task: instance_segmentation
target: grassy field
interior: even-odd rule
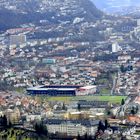
[[[15,91],[22,94],[23,93],[27,90],[26,89],[21,87],[17,88],[15,88]]]
[[[109,101],[111,103],[121,103],[121,100],[126,98],[128,96],[78,96],[74,97],[47,97],[46,100],[51,101],[61,101],[66,102],[80,100],[96,101]]]
[[[111,90],[104,88],[100,90],[100,94],[110,94],[111,92]]]

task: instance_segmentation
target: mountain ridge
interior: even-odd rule
[[[88,21],[100,19],[104,14],[99,10],[96,7],[90,0],[65,0],[53,0],[57,2],[55,3],[51,3],[51,0],[48,0],[48,3],[43,3],[43,1],[35,0],[37,1],[31,0],[28,4],[27,0],[25,3],[22,1],[17,3],[11,2],[10,4],[16,5],[16,9],[7,9],[8,6],[2,7],[0,7],[0,30],[5,30],[9,28],[12,28],[20,26],[21,24],[25,24],[30,22],[35,24],[39,24],[39,21],[42,20],[49,20],[47,21],[57,24],[55,23],[59,23],[59,21],[65,21],[70,20],[71,22],[77,17],[83,18]],[[35,2],[34,10],[32,4]],[[23,6],[22,4],[23,2]]]

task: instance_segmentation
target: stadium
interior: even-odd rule
[[[50,85],[46,86],[41,86],[29,88],[27,89],[27,93],[30,95],[40,95],[55,96],[78,96],[91,95],[96,93],[96,86],[79,86],[71,85],[73,86],[69,85]]]

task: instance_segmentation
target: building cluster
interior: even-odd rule
[[[43,98],[41,101],[39,97],[23,96],[6,92],[4,93],[3,91],[3,95],[1,92],[0,101],[0,115],[3,116],[5,115],[9,124],[20,126],[24,128],[33,129],[36,122],[43,121],[43,122],[47,127],[49,133],[55,134],[59,133],[62,134],[64,133],[70,136],[77,136],[78,134],[82,136],[86,133],[94,136],[95,132],[96,133],[99,121],[99,119],[103,118],[107,106],[109,106],[108,102],[101,102],[93,101],[89,102],[85,100],[84,102],[73,101],[71,102],[60,102],[44,100]],[[88,111],[82,111],[85,107]],[[80,108],[78,108],[78,105],[80,105]],[[101,108],[98,107],[100,106]]]
[[[44,13],[49,11],[52,15],[48,16],[51,20],[44,19],[40,20],[38,24],[32,23],[27,23],[22,25],[18,28],[13,28],[6,31],[0,32],[0,90],[5,91],[5,92],[0,93],[0,112],[1,116],[5,115],[10,123],[32,129],[34,124],[39,121],[43,121],[50,133],[55,134],[64,134],[70,136],[74,136],[87,134],[94,136],[97,130],[100,120],[105,120],[107,117],[110,126],[104,133],[100,133],[99,137],[104,138],[116,139],[122,135],[132,139],[131,135],[138,137],[137,131],[139,131],[140,115],[140,110],[139,106],[140,102],[139,96],[140,88],[140,57],[139,59],[140,53],[140,22],[138,18],[124,16],[108,17],[104,17],[95,21],[87,20],[82,16],[86,14],[85,9],[84,9],[78,5],[76,0],[64,0],[63,3],[58,0],[43,0],[38,6],[38,13]],[[26,13],[26,3],[31,2],[30,0],[25,0],[25,5],[21,6],[21,1],[15,0],[11,1],[4,0],[0,3],[0,7],[4,7],[15,12]],[[109,99],[95,100],[99,96],[110,96],[117,99],[118,95],[125,98],[121,103],[109,102]],[[61,99],[65,96],[70,96],[71,100],[60,101],[50,100],[50,96],[60,96]],[[52,13],[56,12],[55,17]],[[127,126],[131,126],[130,128],[126,129]],[[91,97],[90,101],[86,99]]]
[[[0,95],[0,115],[3,116],[5,115],[9,123],[13,125],[17,125],[19,127],[31,130],[33,130],[36,123],[37,122],[43,121],[43,123],[47,128],[48,132],[53,135],[70,136],[75,137],[79,136],[83,136],[86,134],[93,137],[95,136],[95,134],[102,138],[102,137],[106,136],[106,138],[118,138],[120,135],[129,139],[136,138],[138,137],[137,132],[139,129],[139,111],[134,115],[128,113],[133,107],[139,104],[139,96],[131,98],[130,97],[126,99],[124,104],[118,109],[119,105],[112,105],[106,101],[89,101],[85,100],[69,101],[61,102],[63,101],[50,101],[46,98],[40,99],[40,97],[35,96],[33,97],[25,95],[19,95],[6,92]],[[103,133],[97,133],[100,121],[106,119],[107,117],[108,122],[108,126]],[[116,111],[114,110],[117,109],[117,113],[114,115],[118,114],[115,119],[112,113]],[[125,111],[123,117],[121,111]],[[124,127],[122,126],[130,126],[128,127]],[[110,112],[108,115],[108,111]]]

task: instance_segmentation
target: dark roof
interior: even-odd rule
[[[82,101],[82,100],[77,103],[81,105],[81,107],[92,107],[96,106],[101,107],[108,106],[108,101],[83,101],[85,100]]]
[[[111,126],[110,128],[114,131],[120,130],[119,129],[119,127],[115,126]]]
[[[49,88],[47,89],[52,88],[79,88],[83,86],[79,85],[47,85],[45,86],[40,87],[43,88]]]
[[[74,124],[76,124],[74,125],[79,124],[89,127],[94,126],[95,126],[99,124],[99,120],[71,120],[57,119],[48,119],[43,122],[46,124],[52,125],[50,124],[54,125],[55,123],[56,125],[63,124],[71,124],[69,123]]]

